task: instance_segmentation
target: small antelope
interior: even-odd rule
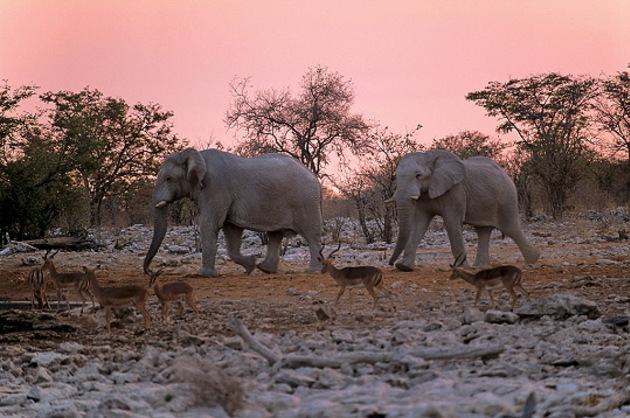
[[[29,274],[28,279],[28,283],[31,290],[31,308],[43,309],[44,307],[51,308],[47,297],[47,285],[49,274],[41,268],[35,268]]]
[[[452,272],[450,280],[461,278],[476,287],[477,291],[474,307],[476,307],[480,298],[482,291],[487,289],[491,302],[491,309],[495,307],[495,303],[492,291],[503,285],[512,297],[512,303],[511,310],[514,310],[517,302],[517,295],[514,289],[519,290],[529,301],[529,293],[525,290],[521,284],[522,271],[516,266],[506,265],[508,266],[500,266],[480,271],[475,274],[469,273],[458,267],[452,267]]]
[[[162,269],[156,272],[150,272],[150,280],[149,285],[153,287],[154,291],[162,306],[162,319],[166,322],[168,321],[167,317],[169,306],[171,302],[178,301],[180,308],[179,315],[181,315],[183,311],[183,306],[182,301],[185,300],[188,305],[194,312],[196,318],[198,318],[199,313],[197,308],[195,305],[195,294],[194,289],[190,284],[183,282],[175,282],[162,285],[158,283],[159,277],[162,273]]]
[[[375,288],[383,291],[391,298],[391,292],[383,285],[383,274],[380,268],[369,266],[345,267],[341,269],[337,269],[332,262],[332,256],[342,247],[340,242],[338,248],[331,252],[328,257],[324,257],[323,252],[323,246],[320,252],[318,259],[323,265],[321,272],[324,273],[328,272],[333,279],[341,286],[341,288],[336,298],[335,305],[336,306],[347,287],[349,292],[349,296],[351,307],[353,302],[352,289],[364,286],[374,300],[374,307],[376,307],[378,302],[378,297],[374,290]]]
[[[57,310],[60,310],[61,297],[63,292],[65,292],[67,309],[70,310],[69,299],[69,294],[70,290],[75,290],[80,294],[82,302],[81,314],[83,314],[86,299],[85,294],[88,295],[92,302],[92,307],[95,307],[94,297],[90,289],[89,280],[87,276],[84,272],[72,272],[60,273],[58,272],[54,263],[53,258],[57,253],[57,252],[48,257],[48,252],[44,257],[44,264],[41,270],[47,270],[50,276],[50,278],[55,284],[57,292]]]
[[[106,317],[108,334],[112,332],[110,327],[111,317],[111,312],[112,308],[121,307],[130,304],[134,305],[144,318],[144,329],[148,330],[151,323],[151,318],[149,313],[146,308],[146,303],[148,296],[148,292],[145,287],[137,285],[130,285],[115,287],[101,287],[96,279],[95,270],[84,267],[84,273],[88,276],[92,291],[100,304],[104,307]]]

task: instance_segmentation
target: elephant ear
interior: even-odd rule
[[[433,162],[433,169],[429,186],[429,197],[432,199],[441,196],[454,186],[464,180],[466,170],[462,160],[455,155],[447,151],[437,150],[428,152],[434,153],[435,158]]]
[[[185,164],[187,168],[187,179],[190,184],[194,185],[198,185],[200,188],[203,187],[202,181],[205,175],[206,171],[206,165],[205,161],[201,155],[196,149],[192,148],[187,148],[181,152]]]

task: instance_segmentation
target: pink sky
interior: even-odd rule
[[[40,92],[65,90],[78,91],[89,85],[109,96],[123,97],[129,104],[155,102],[175,112],[175,131],[195,144],[204,144],[213,138],[230,145],[234,132],[226,130],[223,120],[230,101],[228,86],[233,77],[250,77],[255,89],[292,87],[293,91],[310,66],[322,65],[352,80],[357,94],[353,111],[403,134],[418,124],[423,125],[419,138],[426,142],[465,130],[477,130],[493,136],[496,121],[485,116],[483,109],[463,99],[468,92],[483,89],[489,81],[500,81],[553,71],[565,74],[612,75],[630,65],[630,0],[513,0],[409,0],[405,1],[285,0],[0,0],[0,79],[7,79],[12,87],[32,83],[42,86]]]

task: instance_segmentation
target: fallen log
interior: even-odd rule
[[[93,240],[85,237],[57,237],[53,238],[48,238],[23,241],[27,244],[41,250],[55,250],[80,251],[96,249],[103,247]]]
[[[345,364],[368,363],[404,363],[413,366],[428,360],[448,360],[478,358],[494,358],[504,351],[503,347],[497,345],[493,346],[470,346],[441,348],[437,349],[433,348],[419,349],[408,352],[358,352],[344,353],[334,356],[323,357],[304,355],[283,355],[279,356],[256,340],[240,320],[230,315],[228,322],[232,330],[243,339],[248,347],[262,356],[268,361],[269,365],[278,368],[284,367],[291,368],[307,367],[326,368],[340,368]]]
[[[254,338],[246,327],[242,323],[239,319],[233,316],[229,316],[228,323],[232,330],[243,339],[246,345],[266,359],[271,367],[280,361],[280,357],[276,356],[271,350],[264,346]]]

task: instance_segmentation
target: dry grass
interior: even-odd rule
[[[239,409],[243,406],[244,398],[244,390],[239,380],[230,376],[210,362],[200,359],[192,359],[187,362],[178,368],[178,377],[182,382],[187,383],[194,406],[221,406],[230,417]]]

